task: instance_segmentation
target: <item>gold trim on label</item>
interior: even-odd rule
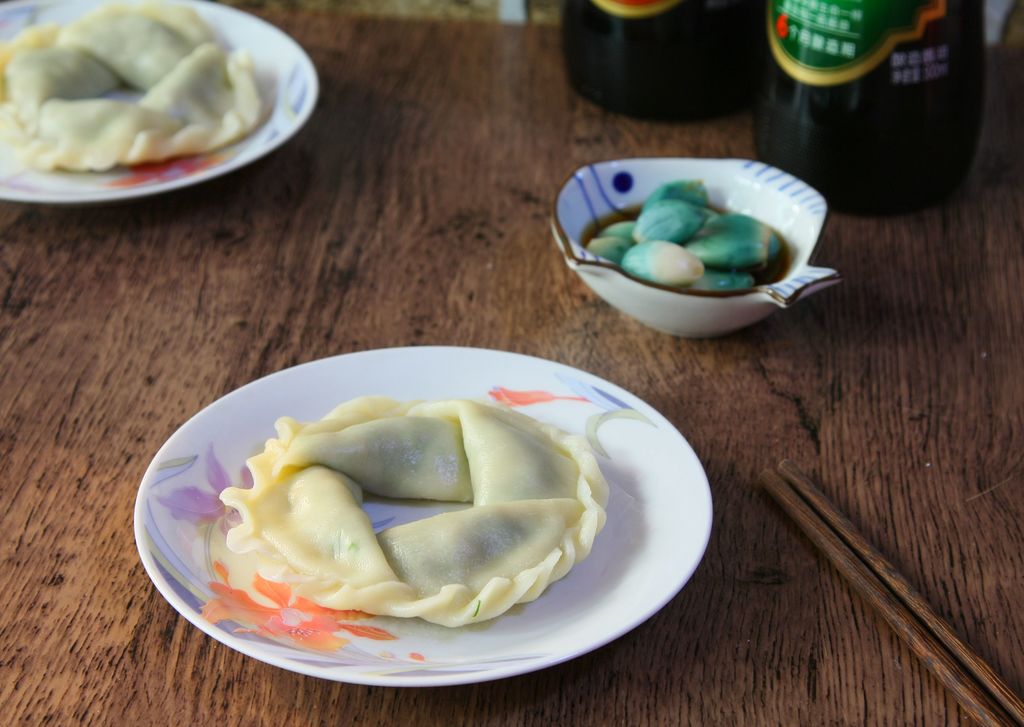
[[[900,43],[921,38],[928,23],[938,18],[944,17],[947,9],[946,0],[933,0],[930,6],[919,9],[915,25],[892,30],[884,35],[878,46],[863,57],[845,65],[826,70],[804,65],[788,54],[777,37],[772,21],[771,3],[766,4],[769,43],[774,59],[787,74],[797,81],[816,86],[831,86],[849,82],[865,75],[885,60],[896,46]]]
[[[682,0],[662,0],[636,5],[627,4],[613,0],[590,0],[593,4],[609,14],[624,18],[631,19],[651,17],[661,13],[684,1]]]

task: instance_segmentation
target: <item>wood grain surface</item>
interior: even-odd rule
[[[761,469],[785,457],[796,459],[950,624],[1017,692],[1024,688],[1024,335],[1024,217],[1021,106],[1024,101],[1024,54],[1003,50],[990,57],[986,127],[971,177],[947,204],[916,214],[884,218],[829,217],[817,260],[842,271],[846,282],[742,332],[720,340],[682,341],[650,330],[603,304],[566,269],[548,235],[549,206],[559,182],[581,162],[633,155],[750,156],[753,148],[748,114],[692,125],[639,122],[603,113],[567,88],[556,29],[355,19],[313,12],[262,11],[309,50],[321,74],[322,101],[305,131],[270,157],[234,174],[176,193],[122,206],[65,210],[0,203],[0,457],[4,506],[0,518],[0,716],[13,724],[422,725],[966,725],[955,702],[753,483]],[[684,590],[650,621],[596,652],[542,672],[474,686],[418,690],[352,686],[292,674],[235,653],[188,624],[158,595],[139,562],[131,532],[134,497],[143,472],[160,445],[192,414],[234,388],[283,367],[333,354],[414,344],[453,344],[519,351],[582,368],[626,387],[664,413],[686,435],[705,465],[715,499],[714,531],[705,559]]]

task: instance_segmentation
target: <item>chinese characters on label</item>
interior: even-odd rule
[[[784,38],[788,38],[797,45],[837,59],[855,59],[858,55],[858,43],[863,37],[863,8],[844,8],[838,4],[821,0],[783,0],[779,7],[782,14],[776,31]]]
[[[864,76],[877,68],[884,73],[893,52],[902,51],[909,55],[908,44],[933,43],[934,60],[911,63],[907,57],[887,75],[895,83],[902,85],[921,83],[950,74],[947,47],[945,60],[937,58],[940,41],[933,37],[925,41],[927,29],[946,16],[946,0],[769,0],[767,17],[769,45],[774,59],[788,75],[800,82],[817,86],[830,86],[848,83]]]
[[[927,47],[919,50],[901,51],[894,51],[890,57],[890,80],[893,85],[902,86],[914,85],[949,76],[949,48],[947,44],[937,46]]]

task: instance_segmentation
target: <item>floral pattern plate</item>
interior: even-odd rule
[[[158,590],[179,613],[213,638],[249,656],[296,672],[344,682],[392,686],[440,686],[484,681],[525,673],[563,662],[602,646],[641,624],[675,596],[698,566],[709,538],[712,516],[710,492],[701,463],[680,433],[653,408],[618,386],[566,365],[517,354],[473,348],[418,347],[366,351],[306,363],[255,381],[219,399],[186,422],[161,448],[143,476],[135,507],[135,535],[142,562]],[[518,605],[502,616],[479,625],[450,629],[414,619],[398,619],[324,608],[292,594],[290,587],[232,565],[224,544],[225,532],[237,521],[216,496],[226,487],[252,485],[243,462],[274,434],[273,421],[285,414],[306,421],[320,418],[338,403],[372,393],[403,400],[474,398],[495,400],[589,439],[611,488],[607,525],[598,537],[591,555],[531,603]],[[434,514],[446,508],[393,501],[367,502],[366,509],[377,529]]]
[[[127,168],[120,167],[105,173],[69,172],[42,172],[27,168],[18,161],[11,147],[0,140],[0,199],[32,203],[80,205],[110,203],[162,193],[199,183],[235,170],[268,154],[297,133],[312,113],[318,94],[318,78],[311,60],[298,44],[277,28],[256,17],[228,6],[197,0],[163,0],[193,7],[215,32],[222,46],[228,49],[248,49],[254,61],[258,86],[264,106],[264,122],[245,138],[232,145],[205,154]],[[28,26],[43,23],[65,24],[110,0],[19,0],[0,5],[0,42],[12,38]]]

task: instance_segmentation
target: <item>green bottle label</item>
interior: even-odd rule
[[[850,82],[868,73],[885,60],[899,43],[920,39],[931,21],[946,16],[946,0],[771,0],[767,5],[768,37],[773,56],[781,68],[797,81],[816,86],[827,86]]]

